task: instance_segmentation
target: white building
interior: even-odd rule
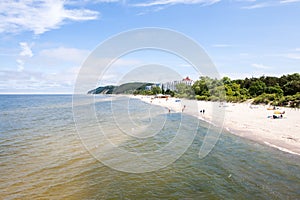
[[[145,90],[150,90],[154,87],[160,87],[161,89],[162,85],[163,84],[157,83],[152,85],[146,86],[145,85]]]
[[[192,80],[187,76],[187,77],[179,81],[174,81],[161,84],[163,85],[163,88],[165,91],[169,89],[169,90],[174,91],[176,91],[176,85],[178,84],[182,84],[182,83],[186,85],[191,86],[194,84],[194,81]]]

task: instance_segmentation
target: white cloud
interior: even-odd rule
[[[89,50],[79,49],[73,48],[61,47],[46,49],[42,50],[34,55],[31,49],[29,44],[25,42],[19,43],[21,50],[16,58],[17,68],[14,72],[20,72],[27,73],[33,70],[36,71],[42,70],[44,74],[43,78],[49,80],[47,81],[57,79],[57,81],[62,82],[65,77],[68,82],[70,82],[70,76],[74,79],[76,75],[78,70],[76,71],[68,71],[71,67],[76,66],[80,66],[89,54]],[[58,73],[54,75],[48,72],[53,72],[54,70]],[[64,71],[60,73],[61,69]],[[41,78],[37,80],[42,80]]]
[[[18,69],[17,70],[18,72],[22,72],[24,70],[24,66],[25,62],[23,60],[19,59],[16,60],[16,61],[18,65]]]
[[[298,53],[289,53],[291,54],[286,54],[285,57],[292,59],[300,59],[300,54]]]
[[[240,56],[243,56],[246,57],[251,55],[248,53],[239,53]]]
[[[59,62],[63,61],[80,63],[83,62],[90,52],[91,51],[81,49],[64,47],[59,47],[57,48],[45,49],[39,52],[39,56],[43,58],[54,60],[56,60]]]
[[[254,9],[268,7],[272,5],[268,3],[256,3],[258,4],[254,4],[249,6],[241,7],[244,9]]]
[[[79,70],[79,67],[73,67],[55,73],[47,74],[43,75],[45,76],[45,80],[49,81],[47,82],[55,83],[58,85],[65,85],[73,87],[75,81]]]
[[[19,44],[22,50],[20,53],[20,56],[25,56],[32,57],[33,55],[32,51],[29,45],[27,44],[29,43],[24,42],[20,42]]]
[[[23,42],[21,42],[19,43],[21,50],[19,54],[19,58],[16,60],[18,67],[17,71],[22,72],[24,70],[25,60],[32,57],[33,55],[31,48],[28,44],[29,43]]]
[[[196,4],[211,5],[219,2],[222,0],[156,0],[146,3],[142,3],[136,4],[134,5],[140,7],[157,6],[167,5],[184,4]]]
[[[98,18],[99,12],[85,9],[65,9],[65,1],[61,0],[42,0],[38,1],[30,0],[23,1],[13,0],[2,0],[0,6],[1,13],[0,18],[0,32],[9,32],[16,33],[24,31],[32,31],[36,34],[41,34],[52,29],[56,29],[60,27],[66,20],[78,21],[89,20],[93,20]]]
[[[277,1],[267,0],[262,1],[250,0],[235,0],[236,2],[245,3],[249,2],[253,4],[248,5],[241,7],[244,9],[256,9],[268,7],[284,5],[292,3],[300,2],[300,0],[281,0]]]
[[[300,0],[281,0],[280,3],[291,3],[300,2]]]
[[[85,82],[89,83],[94,79],[99,79],[99,83],[102,83],[99,85],[113,84],[117,84],[118,80],[131,71],[135,68],[141,66],[145,65],[144,64],[141,60],[135,59],[123,58],[119,58],[116,60],[114,60],[110,58],[106,58],[91,57],[89,60],[90,65],[84,67],[84,70],[81,71],[79,77],[80,75],[81,79],[85,79]],[[99,68],[99,65],[107,65],[107,67],[103,73],[105,74],[103,74],[99,73],[101,72],[101,68]]]
[[[221,77],[227,76],[228,77],[234,80],[235,79],[243,79],[247,78],[256,77],[256,78],[260,77],[264,75],[265,76],[270,76],[279,77],[283,75],[295,73],[293,72],[286,72],[282,73],[280,72],[276,73],[272,72],[264,72],[260,70],[255,70],[257,71],[247,72],[242,73],[244,72],[239,73],[233,72],[229,72],[221,73]]]
[[[259,69],[269,69],[272,67],[268,66],[261,64],[252,64],[253,67]]]
[[[0,71],[0,93],[72,93],[75,80],[76,80],[77,70],[79,68],[72,68],[66,69],[51,74],[42,72],[36,72],[28,70],[24,71]]]

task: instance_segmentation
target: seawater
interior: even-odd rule
[[[182,156],[173,163],[156,171],[144,173],[128,173],[115,170],[105,165],[98,160],[88,151],[76,129],[73,117],[71,95],[0,95],[0,199],[7,199],[300,199],[300,156],[290,154],[238,137],[227,132],[223,132],[213,150],[203,159],[199,159],[198,152],[209,127],[207,123],[200,121],[193,143]],[[159,116],[169,121],[169,126],[157,134],[147,138],[137,140],[131,139],[117,144],[126,151],[146,152],[159,149],[168,143],[174,136],[174,131],[183,117],[178,113],[169,113],[164,109],[158,107],[152,108],[152,114],[148,112],[150,106],[134,98],[127,106],[130,112],[131,120],[138,126],[146,126],[154,122],[152,118]],[[111,116],[114,106],[124,105],[124,100],[116,97],[96,96],[95,101],[95,113],[104,132],[111,133],[116,123]],[[118,109],[116,111],[120,119],[127,114]],[[99,124],[91,124],[87,122],[87,126],[93,131]],[[95,137],[95,133],[91,130],[91,138]],[[81,105],[83,109],[86,105],[84,101]],[[196,119],[191,117],[191,123]]]

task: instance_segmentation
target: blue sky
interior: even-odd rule
[[[127,30],[146,27],[157,27],[170,29],[180,32],[193,39],[205,50],[215,64],[221,76],[228,76],[232,78],[242,78],[254,76],[269,75],[279,76],[283,74],[299,72],[300,66],[300,0],[158,0],[133,1],[103,0],[84,0],[80,1],[70,0],[61,1],[57,0],[23,1],[3,0],[0,5],[0,57],[1,61],[0,70],[0,93],[72,93],[78,72],[82,64],[87,57],[101,42],[114,35]],[[152,53],[147,51],[125,56],[116,63],[115,69],[110,69],[103,83],[114,83],[124,70],[133,66],[141,66],[152,62],[170,66],[177,66],[178,73],[182,76],[189,76],[195,79],[200,75],[183,67],[187,64],[172,55],[165,55],[165,53]]]

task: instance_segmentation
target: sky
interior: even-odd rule
[[[23,94],[40,93],[72,93],[79,73],[88,56],[106,40],[125,31],[150,27],[156,27],[176,31],[192,39],[200,45],[213,62],[220,76],[228,76],[233,79],[249,77],[270,76],[279,76],[300,71],[300,0],[144,0],[140,1],[128,0],[50,0],[2,0],[0,6],[0,93],[19,93]],[[199,73],[180,57],[161,51],[141,50],[122,56],[112,65],[95,85],[104,84],[117,84],[135,68],[156,65],[168,66],[182,77],[189,76],[194,80],[199,78]]]

